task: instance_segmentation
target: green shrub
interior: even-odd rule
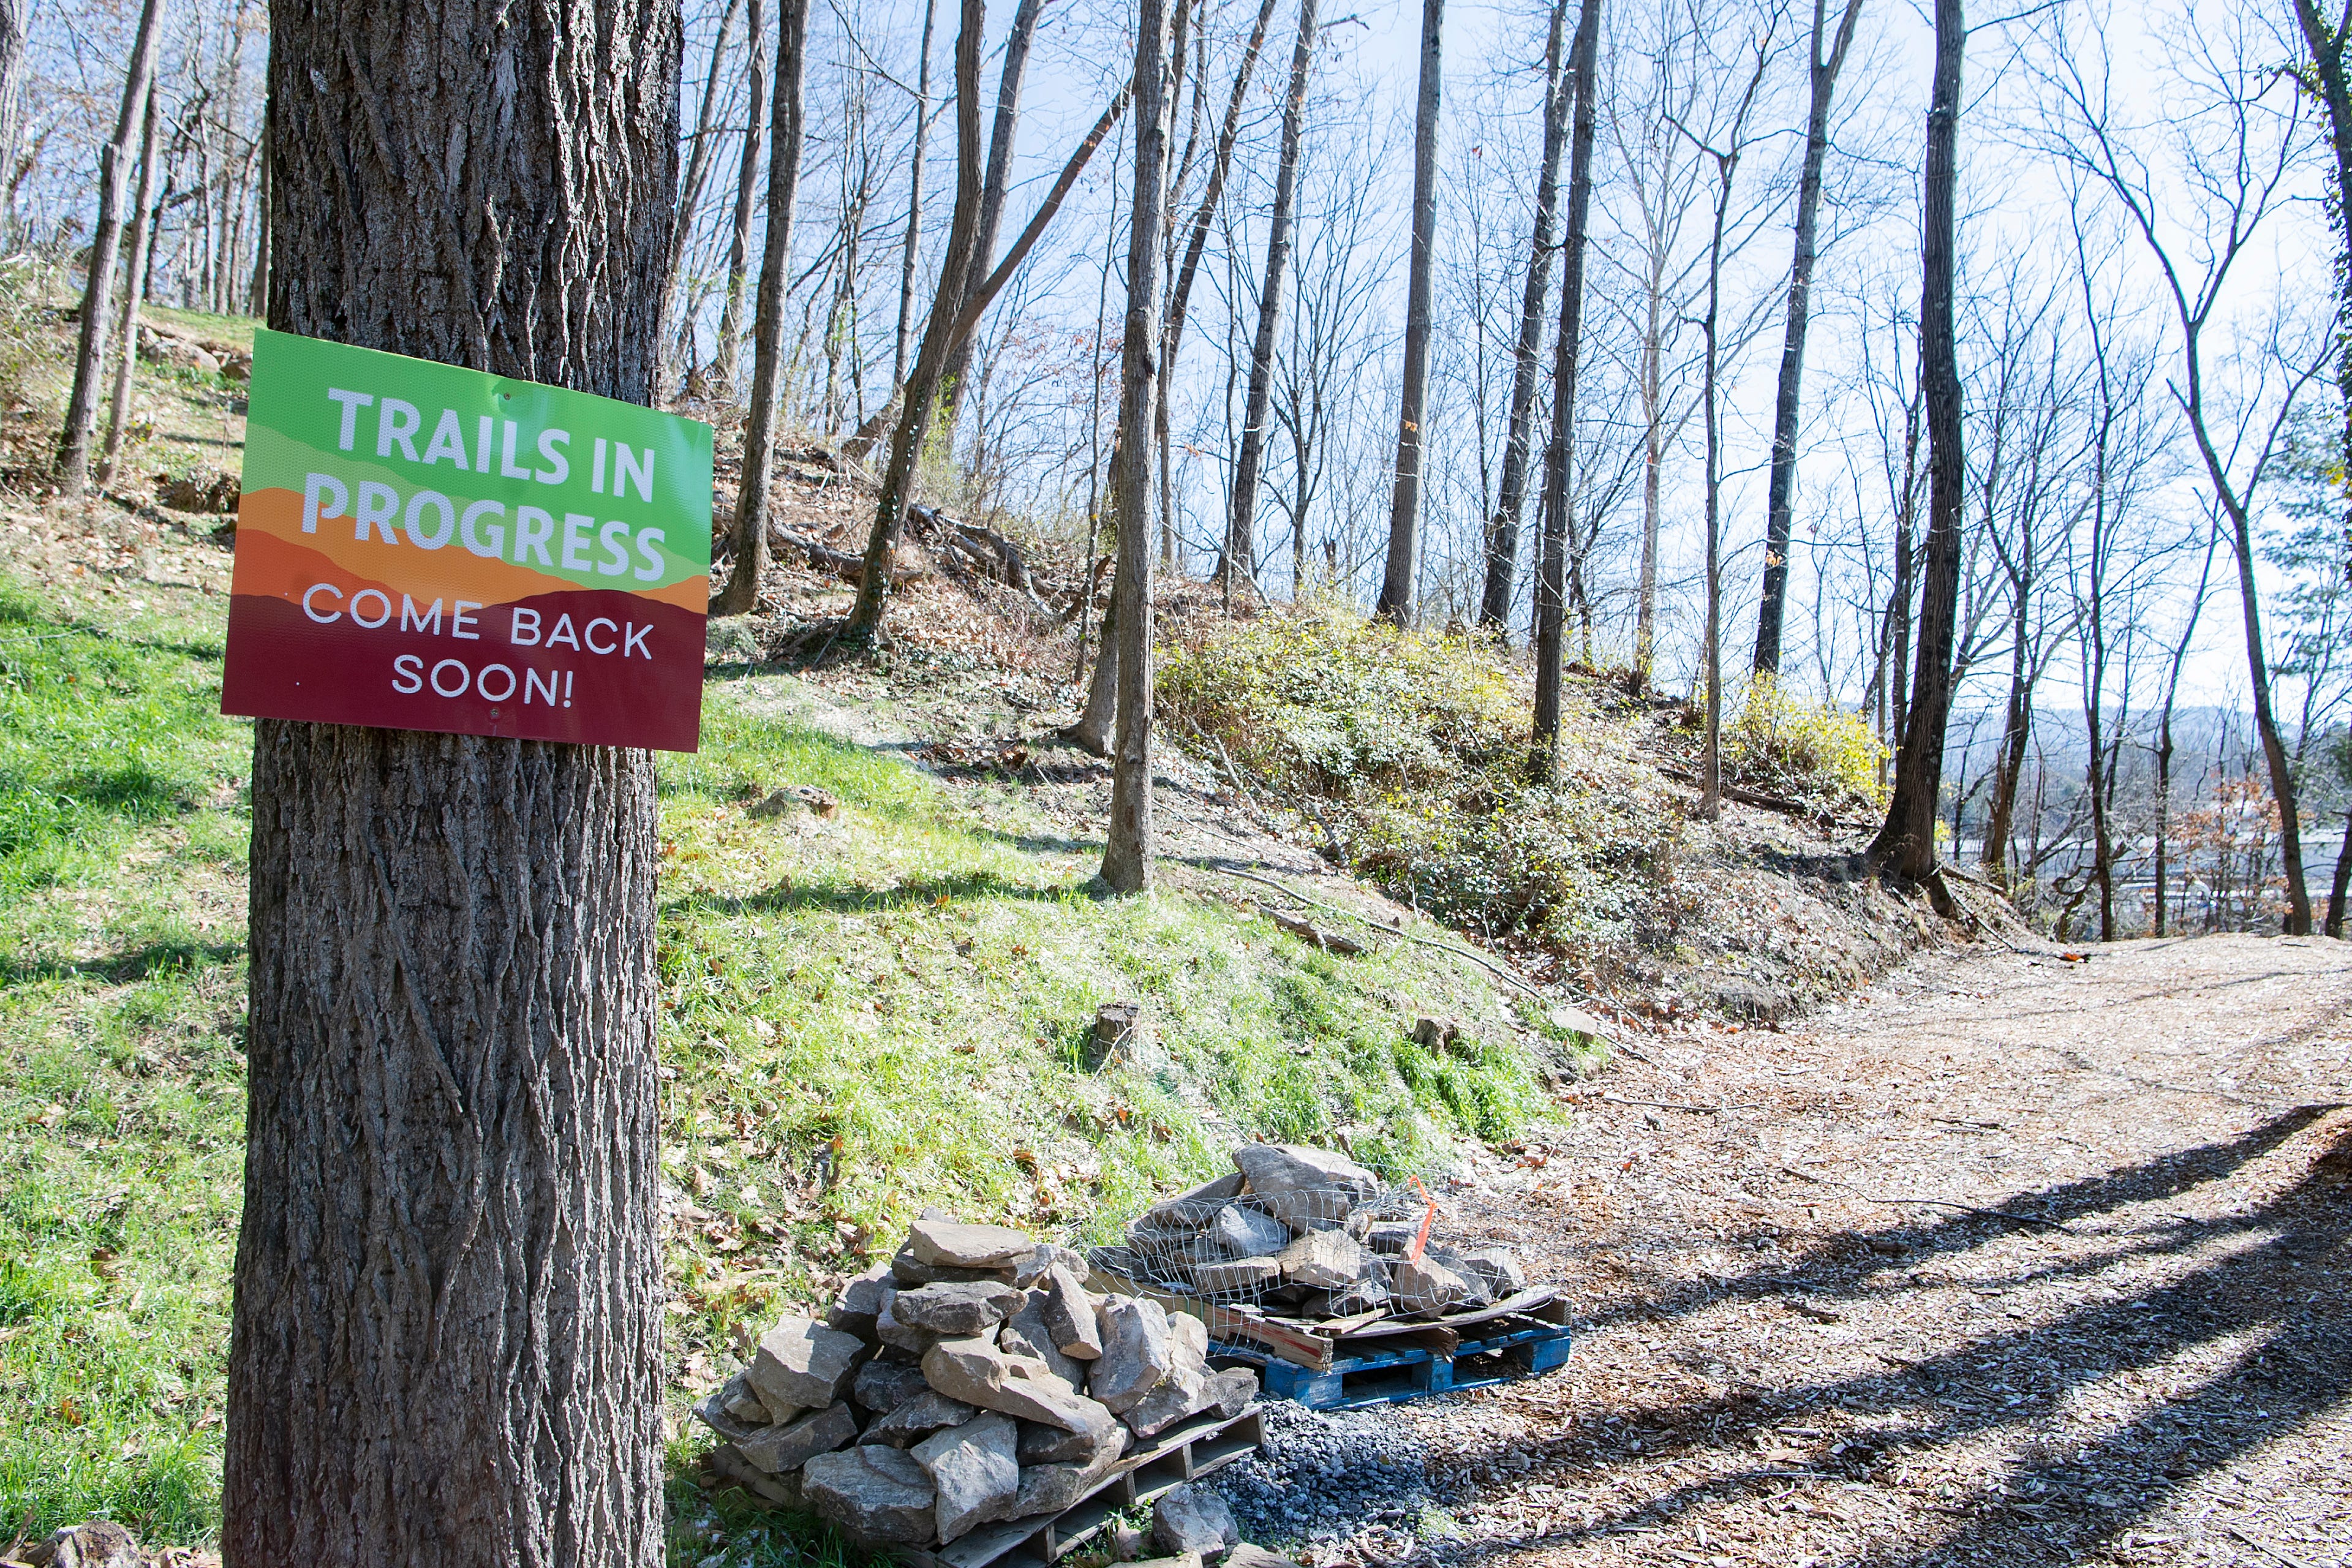
[[[1759,676],[1748,688],[1723,732],[1725,770],[1740,781],[1800,797],[1883,809],[1887,795],[1879,773],[1888,752],[1864,715],[1826,701],[1791,693],[1769,677]]]

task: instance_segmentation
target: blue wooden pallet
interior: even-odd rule
[[[1325,1370],[1301,1366],[1245,1345],[1218,1343],[1216,1353],[1260,1366],[1264,1393],[1319,1410],[1348,1409],[1412,1400],[1521,1380],[1565,1364],[1572,1344],[1568,1326],[1516,1314],[1475,1326],[1475,1339],[1440,1329],[1361,1342],[1353,1353],[1335,1355]]]

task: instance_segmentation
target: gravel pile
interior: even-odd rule
[[[1266,1440],[1261,1453],[1237,1461],[1202,1483],[1224,1496],[1246,1540],[1320,1542],[1349,1539],[1376,1525],[1412,1531],[1426,1506],[1447,1506],[1453,1490],[1430,1474],[1427,1444],[1386,1407],[1361,1411],[1316,1412],[1285,1401],[1269,1401],[1261,1407]]]

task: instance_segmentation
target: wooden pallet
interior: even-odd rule
[[[1140,1282],[1095,1265],[1090,1289],[1151,1299],[1170,1311],[1181,1311],[1202,1319],[1214,1342],[1247,1352],[1243,1359],[1282,1362],[1317,1373],[1329,1372],[1339,1361],[1413,1347],[1442,1350],[1450,1356],[1456,1343],[1486,1325],[1515,1318],[1529,1318],[1559,1328],[1566,1322],[1566,1308],[1553,1287],[1532,1287],[1490,1307],[1449,1314],[1434,1321],[1396,1319],[1381,1310],[1339,1320],[1314,1321],[1286,1318],[1252,1306],[1221,1304],[1200,1300],[1160,1285]],[[1382,1342],[1402,1340],[1402,1347]]]
[[[1535,1313],[1513,1313],[1486,1320],[1470,1329],[1430,1328],[1358,1342],[1324,1369],[1311,1369],[1226,1343],[1213,1347],[1219,1353],[1261,1365],[1265,1392],[1319,1410],[1344,1409],[1416,1399],[1515,1381],[1558,1367],[1567,1361],[1572,1341],[1565,1321],[1565,1302],[1545,1302]]]
[[[1097,1536],[1114,1513],[1150,1503],[1175,1487],[1215,1470],[1259,1449],[1264,1434],[1259,1407],[1254,1405],[1236,1417],[1202,1416],[1174,1426],[1121,1459],[1087,1496],[1059,1513],[983,1526],[936,1550],[896,1548],[895,1556],[916,1568],[1042,1568]]]

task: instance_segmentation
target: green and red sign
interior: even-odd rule
[[[224,712],[333,723],[689,751],[698,746],[711,521],[712,447],[709,426],[619,401],[265,330],[256,335],[224,681]]]

